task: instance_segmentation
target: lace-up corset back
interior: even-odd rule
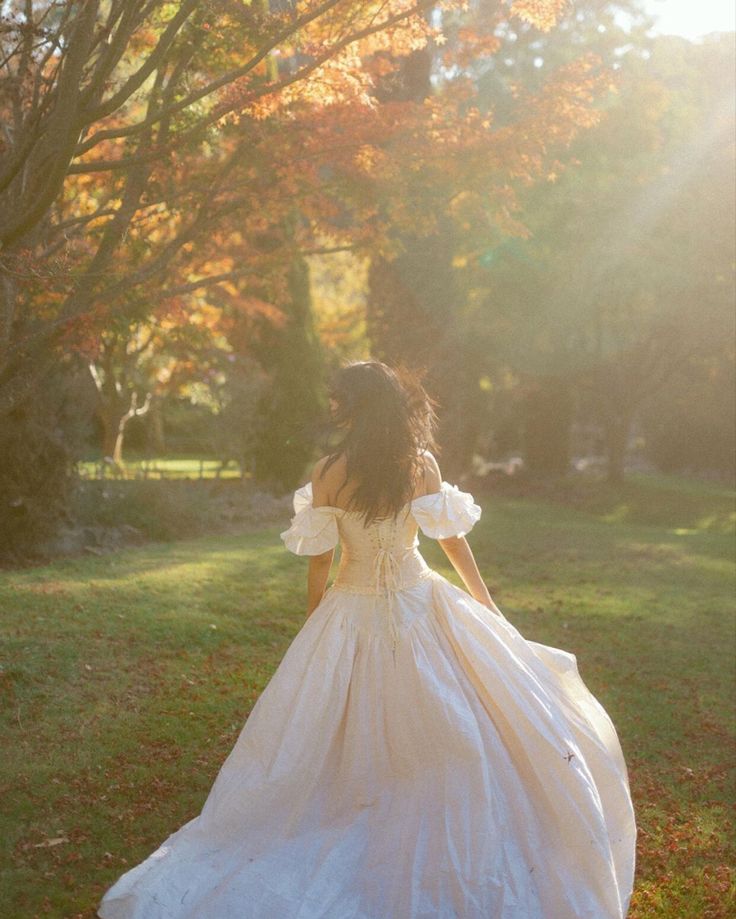
[[[406,505],[395,517],[387,517],[377,520],[366,526],[360,513],[342,510],[337,516],[337,524],[342,547],[340,562],[334,582],[335,586],[348,588],[366,593],[381,593],[412,586],[428,574],[430,569],[419,551],[418,524],[411,512],[410,505]]]
[[[443,481],[438,492],[419,497],[406,504],[395,517],[385,517],[365,526],[360,513],[331,506],[314,506],[311,482],[294,492],[294,514],[289,529],[281,533],[281,538],[289,549],[299,555],[319,555],[330,551],[340,542],[342,547],[339,566],[331,590],[373,594],[376,611],[385,601],[392,638],[392,648],[395,652],[398,639],[398,624],[394,615],[395,597],[397,591],[413,587],[433,573],[418,550],[418,529],[431,538],[441,539],[466,534],[480,517],[481,508],[475,504],[471,495]]]

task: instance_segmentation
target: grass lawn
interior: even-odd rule
[[[285,551],[274,527],[257,533],[153,545],[113,555],[65,560],[43,568],[0,573],[3,644],[0,674],[3,750],[0,762],[1,914],[8,919],[91,917],[102,892],[125,870],[140,861],[199,810],[246,717],[304,620],[306,562]],[[571,504],[552,499],[478,496],[485,513],[469,539],[497,604],[526,637],[574,652],[584,679],[614,719],[627,760],[639,827],[637,885],[629,919],[712,919],[734,915],[733,753],[734,745],[733,494],[727,490],[674,479],[637,477],[615,490],[604,485]],[[437,543],[421,538],[426,560],[459,584]]]

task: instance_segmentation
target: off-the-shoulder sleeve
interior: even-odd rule
[[[473,497],[470,493],[462,491],[456,486],[443,481],[439,492],[419,497],[412,502],[412,513],[423,533],[432,538],[439,539],[462,536],[469,532],[482,515],[481,507],[475,503]]]
[[[339,539],[339,535],[334,507],[313,507],[312,486],[310,482],[295,491],[293,498],[293,505],[295,513],[289,528],[279,535],[289,550],[298,555],[318,555],[335,547]]]

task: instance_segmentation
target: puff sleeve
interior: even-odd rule
[[[310,482],[295,491],[293,498],[293,505],[295,513],[289,528],[281,533],[280,537],[289,551],[299,555],[318,555],[335,547],[339,539],[335,508],[325,506],[314,508],[313,503],[312,486]]]
[[[423,533],[431,538],[440,539],[463,536],[470,531],[481,516],[481,507],[475,503],[472,494],[462,491],[456,486],[443,481],[439,492],[419,497],[412,502],[412,513]]]

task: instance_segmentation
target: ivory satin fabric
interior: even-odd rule
[[[443,481],[440,492],[410,501],[396,519],[385,519],[365,528],[355,512],[312,505],[311,485],[295,492],[292,525],[280,536],[289,550],[302,555],[319,554],[342,542],[337,578],[294,639],[252,710],[201,811],[108,890],[97,911],[101,919],[623,919],[627,913],[634,877],[636,828],[625,762],[613,723],[580,678],[574,654],[525,639],[515,627],[427,566],[419,551],[418,529],[433,539],[468,533],[482,512],[470,495]]]

